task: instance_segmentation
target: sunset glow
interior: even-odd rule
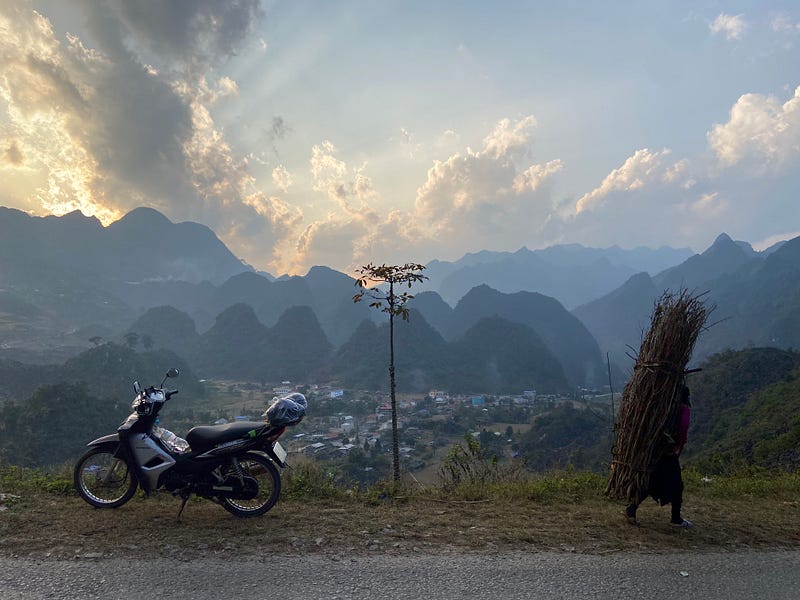
[[[706,248],[720,232],[755,242],[792,237],[800,228],[796,200],[800,179],[800,7],[779,1],[738,3],[735,13],[690,2],[585,4],[583,9],[518,2],[497,7],[479,2],[286,3],[252,0],[155,4],[116,0],[100,4],[74,0],[7,0],[0,5],[0,204],[40,215],[82,211],[107,225],[139,205],[155,208],[175,222],[190,220],[208,225],[241,259],[273,273],[304,273],[316,263],[347,271],[366,262],[452,260],[479,249],[506,250],[573,242],[591,246],[636,245]]]

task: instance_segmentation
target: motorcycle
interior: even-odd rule
[[[278,467],[285,468],[287,453],[278,441],[287,427],[295,425],[304,417],[307,405],[305,397],[297,392],[275,399],[263,415],[264,421],[239,421],[221,425],[193,427],[183,440],[157,426],[159,411],[179,390],[163,390],[165,382],[179,374],[177,369],[169,369],[159,387],[142,389],[137,380],[133,385],[135,398],[131,406],[132,412],[114,434],[95,439],[88,444],[89,449],[78,461],[74,470],[74,485],[80,496],[89,504],[98,508],[117,508],[129,501],[139,487],[149,496],[151,492],[162,488],[183,499],[177,518],[179,519],[191,494],[214,501],[236,517],[253,517],[263,515],[275,505],[282,489]]]

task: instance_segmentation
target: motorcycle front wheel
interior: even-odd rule
[[[271,509],[277,501],[281,490],[281,481],[277,467],[267,458],[260,454],[250,452],[236,458],[243,474],[256,480],[258,487],[258,491],[255,497],[249,500],[223,498],[222,506],[229,512],[238,517],[253,517],[262,515]],[[230,465],[227,474],[232,474],[234,470]]]
[[[116,444],[108,444],[91,448],[78,461],[74,470],[74,485],[79,495],[89,504],[98,508],[115,508],[123,505],[132,498],[136,490],[138,482],[133,470],[125,460],[114,456],[116,449]]]

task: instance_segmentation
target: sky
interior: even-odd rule
[[[722,231],[759,249],[800,234],[800,6],[794,1],[637,0],[604,2],[329,0],[0,0],[0,204],[41,216],[78,210],[108,225],[139,205],[158,209],[174,222],[193,221],[208,225],[240,259],[272,274],[304,274],[315,264],[351,273],[360,265],[454,260],[480,250],[512,251],[568,243],[597,247],[671,246],[705,250]]]

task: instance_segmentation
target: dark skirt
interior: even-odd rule
[[[676,500],[680,502],[682,498],[683,484],[678,456],[675,454],[670,454],[661,458],[658,462],[651,476],[649,490],[650,495],[662,506],[670,503]]]

